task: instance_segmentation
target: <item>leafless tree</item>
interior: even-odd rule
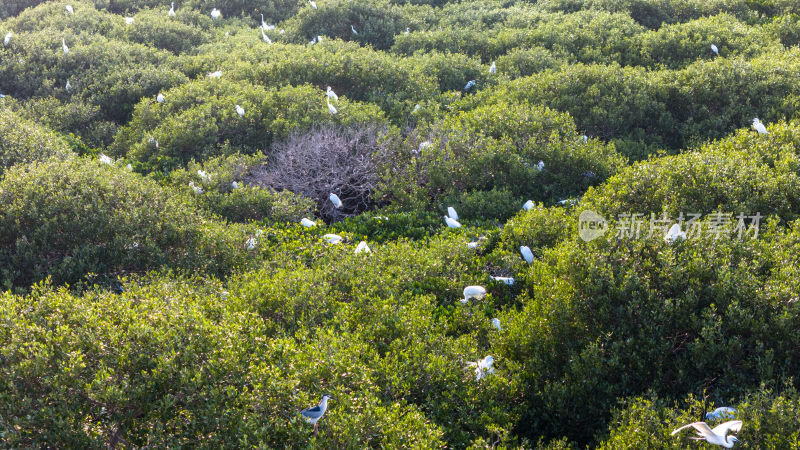
[[[387,153],[380,142],[384,129],[376,126],[366,126],[354,128],[332,127],[328,126],[294,134],[285,141],[274,145],[267,163],[253,171],[247,179],[247,183],[280,190],[288,190],[315,199],[320,217],[329,222],[337,221],[360,213],[373,206],[372,196],[379,180],[380,159]],[[330,193],[335,193],[341,200],[343,205],[338,210],[329,200]]]

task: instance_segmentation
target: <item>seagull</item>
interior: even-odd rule
[[[485,375],[494,373],[493,362],[493,358],[490,354],[484,358],[476,362],[468,362],[466,367],[474,367],[476,375],[476,381],[480,381]]]
[[[334,92],[330,86],[327,86],[327,90],[326,93],[327,97],[335,100],[338,101],[338,97],[336,93]]]
[[[534,204],[532,200],[528,200],[523,204],[522,209],[527,211],[532,209],[534,208]]]
[[[309,0],[309,2],[310,6],[314,9],[317,9],[317,5],[316,4],[313,0]]]
[[[99,161],[104,164],[111,165],[113,165],[113,160],[108,156],[102,153],[100,153],[99,157]]]
[[[510,286],[514,284],[515,280],[511,277],[498,277],[490,276],[490,279],[494,281],[498,281]]]
[[[205,182],[209,181],[210,179],[210,177],[207,172],[206,172],[202,170],[198,170],[197,173],[200,178]]]
[[[329,198],[332,204],[333,202],[334,207],[338,209],[342,207],[342,202],[338,196],[334,193],[330,193]]]
[[[203,193],[203,189],[200,187],[196,186],[193,182],[189,182],[189,186],[193,189],[196,194],[201,194]]]
[[[760,121],[758,118],[754,118],[752,126],[758,133],[763,135],[768,134],[768,132],[765,127]]]
[[[491,321],[492,326],[494,326],[498,331],[502,331],[502,329],[500,321],[498,318],[493,318]]]
[[[444,217],[445,221],[448,227],[451,228],[460,228],[461,224],[456,220],[452,219],[451,217],[445,216]]]
[[[363,252],[366,253],[371,253],[371,250],[367,244],[366,241],[360,241],[355,250],[355,254],[358,254]]]
[[[489,69],[489,73],[493,75],[496,73],[496,66],[495,62],[492,62],[490,67]]]
[[[262,27],[261,32],[262,38],[265,43],[271,44],[272,42],[270,38],[268,37],[264,31],[264,30]]]
[[[466,286],[463,291],[464,299],[460,300],[462,304],[466,304],[472,298],[479,300],[483,299],[486,295],[487,292],[485,288],[481,286]]]
[[[664,240],[668,243],[672,243],[678,240],[682,240],[686,239],[686,232],[681,231],[681,228],[679,224],[673,224],[666,234],[665,233]]]
[[[69,92],[71,88],[71,84],[69,80],[68,79],[65,85],[65,91],[68,92]]]
[[[221,13],[217,8],[213,8],[210,14],[213,19],[218,19],[221,17]]]
[[[529,264],[533,263],[534,257],[531,250],[528,246],[520,246],[520,251],[523,257],[528,264]]]
[[[62,38],[62,48],[65,55],[66,55],[69,53],[69,49],[65,42],[64,38]]]
[[[157,98],[157,102],[163,104],[165,101],[165,96],[164,98],[163,94],[158,94]]]
[[[326,98],[326,100],[329,112],[332,114],[337,114],[338,112],[338,110],[330,103],[330,99],[328,98]]]
[[[250,237],[247,241],[247,248],[248,250],[252,250],[255,248],[256,244],[257,243],[255,238],[254,237]]]
[[[719,56],[719,51],[716,45],[715,44],[711,44],[710,47],[713,52],[718,56]]]
[[[169,17],[175,17],[176,14],[174,8],[174,2],[172,2],[171,5],[171,7],[168,13]]]
[[[238,189],[239,189],[239,184],[235,181],[234,180],[231,184],[231,188],[235,190]]]
[[[339,244],[343,239],[341,236],[334,234],[326,234],[322,237],[330,244]]]
[[[4,40],[4,46],[8,46],[10,42],[13,35],[13,33],[11,32],[9,32],[5,35]]]
[[[302,226],[308,228],[317,226],[315,225],[317,224],[313,221],[307,218],[303,218],[301,221],[301,224]]]
[[[358,35],[358,33],[355,29],[353,25],[351,23],[351,30],[354,35]]]
[[[214,72],[208,73],[208,77],[213,78],[220,78],[222,75],[222,71],[218,71],[220,70]]]
[[[73,14],[74,14],[74,10],[72,6],[70,5],[66,5],[65,8],[68,13]]]
[[[453,207],[448,207],[447,209],[449,217],[456,221],[459,219],[458,215],[456,211]]]
[[[543,161],[540,160],[537,164],[536,166],[538,170],[538,171],[542,171],[545,165]]]
[[[236,112],[240,117],[244,117],[245,113],[245,111],[241,106],[237,104],[235,107]]]
[[[322,418],[325,413],[327,409],[327,402],[333,398],[330,394],[324,394],[322,398],[317,406],[304,409],[300,413],[308,422],[314,424],[314,433],[316,437],[318,431],[318,427],[317,422]]]
[[[464,91],[468,91],[476,84],[476,80],[473,79],[473,80],[468,81],[464,88]]]
[[[126,24],[131,25],[129,24],[133,24],[135,19],[132,17],[125,17],[124,19]]]
[[[734,419],[737,412],[736,409],[729,407],[720,407],[711,412],[706,413],[706,420],[717,419],[727,418]]]
[[[734,432],[740,432],[743,422],[740,420],[734,420],[725,422],[711,429],[705,422],[695,422],[681,427],[673,431],[670,435],[675,435],[683,429],[691,427],[695,429],[698,434],[697,437],[690,438],[697,440],[705,440],[709,443],[731,449],[738,440],[735,436],[727,436],[729,431]]]

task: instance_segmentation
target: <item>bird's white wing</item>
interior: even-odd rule
[[[711,431],[715,434],[725,437],[729,431],[735,433],[740,432],[743,422],[740,420],[734,420],[732,421],[728,421],[714,427]]]
[[[670,435],[674,435],[684,429],[692,427],[697,431],[699,435],[703,436],[704,438],[713,437],[714,433],[705,422],[696,422],[683,426],[673,431]]]

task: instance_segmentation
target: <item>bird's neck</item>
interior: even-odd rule
[[[733,448],[735,443],[736,442],[731,439],[731,436],[727,436],[725,439],[725,445],[724,443],[725,448]]]
[[[324,410],[327,408],[327,404],[328,400],[327,398],[323,398],[322,400],[321,398],[320,405],[321,409]]]

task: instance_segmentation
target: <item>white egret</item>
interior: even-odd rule
[[[682,232],[680,225],[676,223],[672,225],[666,234],[665,233],[664,240],[668,243],[672,243],[678,240],[682,240],[686,239],[686,232]]]
[[[366,253],[371,253],[371,250],[365,241],[360,241],[355,250],[355,254],[358,254],[363,252]]]
[[[13,33],[11,32],[9,32],[5,35],[4,40],[4,46],[8,46],[10,43]]]
[[[416,104],[412,112],[412,114],[418,112],[421,107],[420,103]]]
[[[129,25],[134,23],[134,20],[136,20],[132,17],[125,17],[124,19],[125,23]]]
[[[583,142],[587,142],[589,138],[588,137],[587,135],[583,134],[582,136],[581,134],[581,139]]]
[[[174,2],[172,2],[171,5],[171,7],[168,13],[169,17],[175,17],[176,14],[174,8]]]
[[[301,223],[302,226],[308,228],[315,227],[316,225],[317,224],[313,221],[307,218],[303,218],[300,223]]]
[[[205,182],[208,182],[210,179],[210,177],[208,173],[202,170],[198,170],[197,173],[200,178]]]
[[[317,6],[314,0],[309,0],[309,2],[310,6],[314,9],[317,9]]]
[[[99,160],[102,164],[113,165],[113,159],[108,156],[102,153],[100,153],[99,158]]]
[[[520,251],[523,257],[528,264],[529,264],[533,263],[534,257],[531,250],[528,246],[520,246]]]
[[[210,78],[220,78],[222,75],[222,71],[218,70],[219,71],[212,72],[207,75]]]
[[[315,36],[310,42],[310,45],[312,45],[316,44],[317,41]]]
[[[478,241],[467,242],[467,247],[470,249],[477,249],[480,244],[480,242]]]
[[[73,14],[74,14],[74,10],[72,6],[73,5],[66,5],[65,8],[68,13]]]
[[[705,422],[695,422],[681,427],[673,431],[670,435],[675,435],[682,430],[688,428],[694,428],[697,433],[697,437],[691,438],[697,440],[704,440],[711,444],[718,445],[727,448],[732,448],[738,440],[735,436],[728,436],[728,431],[736,433],[740,431],[743,423],[741,420],[734,420],[725,422],[711,429]]]
[[[261,16],[261,28],[264,30],[271,30],[275,28],[275,26],[273,25],[269,25],[264,21],[264,17],[262,13]]]
[[[238,189],[239,189],[239,185],[237,181],[233,181],[231,184],[231,188],[235,190]]]
[[[490,280],[501,282],[505,284],[510,286],[514,284],[515,280],[511,277],[498,277],[490,276]]]
[[[158,103],[163,104],[165,102],[165,98],[163,94],[159,93],[156,100],[157,100]]]
[[[332,114],[337,114],[338,112],[338,110],[330,103],[330,99],[328,98],[326,98],[326,102],[328,107],[329,112]]]
[[[429,148],[433,145],[432,144],[430,141],[427,140],[420,143],[418,150],[420,152],[424,149]]]
[[[211,17],[216,20],[217,18],[218,20],[221,16],[221,13],[217,8],[213,8],[210,14]]]
[[[68,92],[71,90],[71,84],[69,80],[68,79],[65,85],[65,91]]]
[[[327,86],[326,94],[328,98],[334,99],[334,100],[338,101],[338,97],[336,93],[334,92],[330,86]]]
[[[453,219],[457,221],[459,219],[458,215],[456,211],[453,207],[449,207],[447,208],[448,216]]]
[[[466,304],[470,299],[474,299],[481,300],[486,296],[487,292],[485,288],[481,286],[466,286],[463,291],[464,299],[460,300],[462,304]]]
[[[760,134],[764,135],[768,134],[768,132],[764,125],[758,118],[754,118],[753,120],[752,127]]]
[[[203,193],[203,189],[200,187],[195,185],[193,182],[189,182],[189,186],[193,189],[196,194],[201,194]]]
[[[498,318],[493,318],[491,321],[492,326],[494,326],[498,331],[502,331],[502,329],[500,321]]]
[[[7,95],[1,94],[0,95],[0,99],[7,97],[5,96]]]
[[[718,407],[714,411],[706,413],[706,418],[707,420],[728,418],[731,419],[735,418],[737,411],[736,409],[729,407]]]
[[[358,35],[358,33],[355,29],[353,25],[351,23],[351,31],[354,35]]]
[[[407,27],[404,33],[404,34],[408,34],[410,33],[410,29],[411,28]]]
[[[245,111],[241,106],[237,104],[235,107],[236,112],[240,117],[244,117],[245,113]]]
[[[716,45],[715,44],[711,44],[710,47],[713,53],[714,52],[718,57],[719,55],[719,51]]]
[[[461,224],[457,221],[447,216],[444,216],[445,221],[448,227],[451,228],[460,228]]]
[[[133,168],[131,164],[129,162],[126,166],[126,169],[129,171],[133,171]]]
[[[534,204],[532,200],[528,200],[523,204],[522,209],[527,211],[532,209],[534,208]]]
[[[476,79],[475,81],[474,79],[467,82],[464,88],[464,91],[469,91],[476,83]]]
[[[540,160],[537,164],[536,166],[538,170],[538,171],[542,171],[545,166],[545,164],[544,162]]]
[[[338,244],[344,239],[340,236],[335,234],[326,234],[322,237],[327,241],[328,244]]]
[[[318,430],[318,426],[317,422],[322,418],[325,413],[327,409],[327,402],[333,398],[330,394],[325,394],[322,398],[317,406],[304,409],[305,410],[300,411],[301,416],[305,418],[307,422],[314,425],[314,433],[316,437]]]
[[[323,40],[321,35],[318,35],[316,38],[316,42],[318,43],[322,41]]]
[[[159,142],[152,136],[150,136],[149,139],[149,143],[155,147],[155,148],[159,148]]]
[[[497,69],[496,70],[496,65],[494,61],[493,61],[489,69],[489,73],[493,75],[495,74]]]
[[[254,237],[250,237],[247,241],[247,249],[249,250],[253,250],[256,246],[257,242],[255,238]]]
[[[476,362],[468,362],[467,365],[468,368],[474,368],[476,375],[476,381],[479,381],[488,374],[494,373],[493,362],[493,357],[490,355]]]
[[[270,44],[272,43],[271,39],[267,36],[263,29],[261,29],[262,40],[266,43]]]
[[[342,202],[338,196],[334,193],[330,193],[329,198],[330,202],[334,205],[334,207],[338,209],[342,207]]]
[[[67,55],[69,52],[69,48],[66,44],[64,38],[62,38],[62,49],[65,55]]]

